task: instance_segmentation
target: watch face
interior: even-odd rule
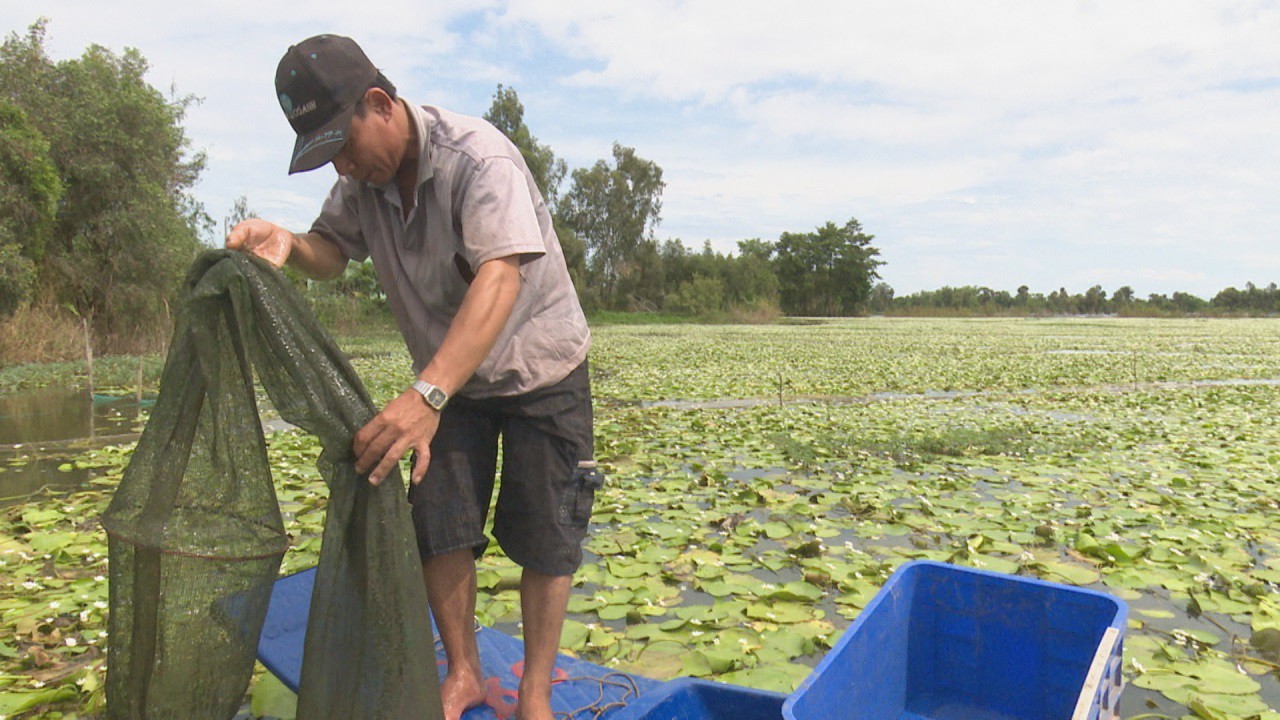
[[[438,409],[444,405],[447,399],[446,395],[439,387],[432,387],[428,392],[425,397],[429,404]]]

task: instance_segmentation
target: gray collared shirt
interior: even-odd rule
[[[518,149],[488,122],[429,106],[418,107],[403,101],[420,144],[415,206],[406,220],[395,180],[382,187],[343,177],[336,182],[311,230],[336,243],[348,260],[361,261],[370,257],[412,358],[415,375],[423,369],[437,352],[459,308],[475,271],[488,260],[519,255],[522,285],[512,314],[489,355],[459,393],[473,397],[509,396],[557,383],[586,358],[591,338],[545,203]]]

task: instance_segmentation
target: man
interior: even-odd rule
[[[486,698],[473,625],[476,599],[475,561],[488,545],[483,530],[493,489],[499,436],[503,446],[503,468],[492,533],[509,557],[524,568],[520,588],[526,656],[516,715],[524,720],[551,720],[550,681],[574,570],[578,567],[595,489],[602,480],[593,462],[591,401],[586,362],[590,338],[546,205],[518,149],[486,121],[404,101],[352,39],[322,34],[290,48],[278,66],[276,86],[281,106],[297,134],[290,174],[332,164],[339,176],[310,232],[296,234],[263,220],[249,219],[232,229],[225,243],[322,280],[340,275],[349,261],[370,257],[411,355],[417,378],[354,437],[356,469],[376,485],[408,452],[414,453],[409,494],[429,600],[449,662],[441,690],[446,719],[453,720]]]

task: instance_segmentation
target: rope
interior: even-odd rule
[[[579,715],[590,712],[589,720],[598,720],[607,712],[624,707],[631,701],[639,697],[640,692],[633,677],[622,672],[610,672],[598,677],[588,676],[567,677],[557,681],[556,684],[575,682],[597,682],[599,686],[598,696],[593,702],[573,710],[552,712],[556,720],[579,720]],[[605,702],[606,687],[623,688],[624,694],[616,700]],[[442,639],[437,635],[434,639],[434,647],[437,653],[444,651]],[[474,621],[474,630],[478,635],[484,627],[477,617]]]
[[[591,720],[598,720],[607,712],[624,707],[632,700],[639,696],[639,690],[633,677],[624,673],[616,672],[611,672],[599,677],[584,676],[566,678],[563,682],[595,681],[599,683],[599,694],[596,700],[589,704],[567,712],[563,711],[552,713],[557,720],[576,720],[581,713],[590,712]],[[621,698],[605,703],[605,690],[606,686],[623,688],[625,692]],[[615,677],[623,680],[610,679]]]

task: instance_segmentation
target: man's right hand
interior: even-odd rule
[[[256,218],[251,218],[238,223],[227,236],[225,243],[226,248],[250,253],[259,256],[278,268],[282,268],[288,259],[293,248],[294,238],[293,233],[271,222]]]

